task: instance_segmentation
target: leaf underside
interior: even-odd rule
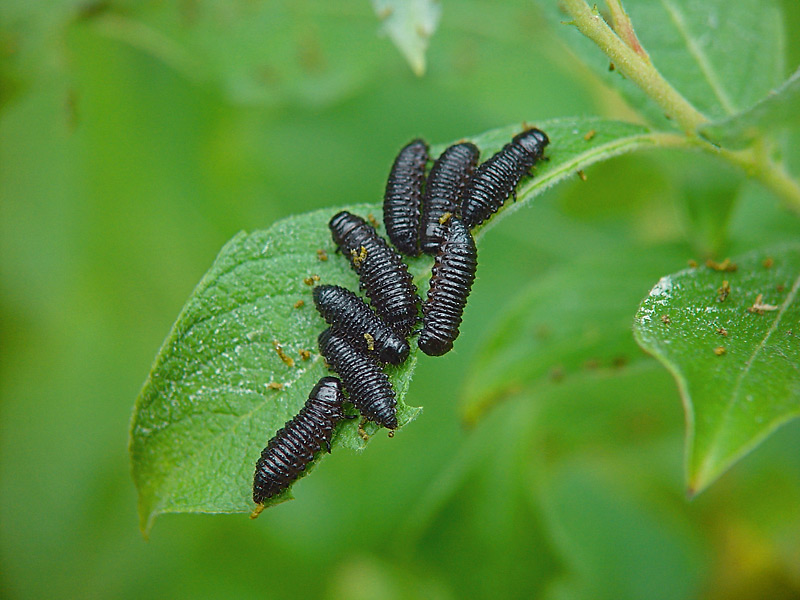
[[[788,245],[768,251],[754,252],[734,259],[736,271],[720,271],[706,266],[685,270],[662,278],[643,302],[636,315],[634,329],[638,343],[667,367],[676,379],[684,401],[687,426],[687,471],[690,494],[701,491],[781,424],[800,415],[800,281],[800,245]]]
[[[358,281],[345,258],[337,254],[326,224],[339,207],[286,218],[265,230],[237,234],[223,249],[186,304],[156,358],[150,374],[136,402],[131,425],[130,449],[134,479],[138,489],[141,526],[147,532],[157,514],[169,512],[231,513],[252,511],[251,490],[255,461],[271,436],[301,409],[311,388],[327,371],[317,349],[316,338],[326,325],[313,307],[312,285],[337,284],[357,291]],[[537,166],[534,177],[523,180],[517,191],[517,203],[508,203],[490,223],[515,210],[548,187],[592,163],[628,151],[655,145],[650,131],[641,126],[592,118],[573,118],[534,123],[551,136],[546,159]],[[412,356],[405,365],[387,370],[397,393],[400,428],[415,418],[421,409],[408,406],[404,400],[417,358],[416,344],[412,344]],[[473,138],[485,158],[500,149],[524,124],[497,129]],[[332,441],[334,451],[340,448],[363,449],[366,443],[358,431],[358,419],[340,424]],[[424,290],[432,262],[428,256],[407,261],[419,287]],[[380,204],[343,207],[362,216],[381,217]],[[267,503],[275,504],[291,498],[291,489]],[[294,363],[290,367],[280,356],[276,346]],[[378,429],[373,423],[364,426],[370,436]],[[431,148],[434,156],[444,149],[444,145]]]

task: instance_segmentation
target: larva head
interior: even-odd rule
[[[310,393],[309,398],[328,405],[332,407],[341,408],[343,400],[342,387],[341,381],[338,378],[330,376],[325,376],[319,380]]]
[[[542,155],[544,149],[549,143],[549,139],[545,133],[538,129],[534,128],[525,131],[517,135],[512,139],[512,143],[520,146],[530,153],[538,158]]]
[[[399,337],[392,336],[386,340],[380,349],[378,357],[380,361],[395,365],[399,365],[406,361],[410,352],[410,346],[405,340]]]
[[[325,284],[313,287],[312,295],[316,308],[321,311],[321,307],[329,305],[336,293],[335,286]]]
[[[345,240],[351,232],[360,227],[366,225],[366,222],[361,218],[346,211],[342,211],[333,216],[329,223],[329,227],[332,233],[333,239],[338,246],[343,246]]]
[[[426,355],[433,356],[440,356],[445,354],[453,348],[453,340],[445,340],[432,334],[427,330],[423,330],[418,340],[418,346]]]

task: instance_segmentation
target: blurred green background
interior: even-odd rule
[[[244,516],[177,515],[159,518],[148,542],[140,535],[126,445],[130,410],[161,343],[187,297],[224,243],[238,231],[262,228],[288,214],[357,202],[379,202],[394,153],[414,135],[438,144],[511,123],[577,114],[630,115],[603,79],[574,64],[530,2],[447,2],[428,54],[428,73],[418,79],[385,36],[367,1],[277,3],[185,2],[3,3],[0,48],[3,63],[0,117],[1,332],[0,589],[4,598],[268,597],[381,598],[531,597],[554,598],[800,598],[800,423],[789,423],[698,498],[686,500],[683,476],[683,416],[679,395],[668,373],[635,350],[579,372],[554,372],[511,397],[470,430],[461,425],[459,403],[473,359],[505,306],[537,281],[557,274],[580,303],[587,269],[570,270],[587,257],[637,261],[630,248],[652,247],[652,282],[710,251],[733,253],[800,234],[766,191],[710,161],[663,152],[613,159],[544,195],[483,238],[479,274],[456,351],[439,360],[421,360],[406,402],[426,408],[421,417],[393,440],[378,435],[362,455],[339,451],[294,489],[297,500],[269,510],[253,523]],[[726,238],[703,200],[720,188],[737,197]],[[785,0],[787,34],[799,29],[800,5]],[[788,34],[787,65],[800,63],[800,37]],[[800,173],[796,142],[788,163]]]

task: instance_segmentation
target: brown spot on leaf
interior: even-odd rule
[[[708,267],[716,271],[725,272],[733,272],[737,271],[738,267],[735,262],[734,264],[728,257],[721,262],[716,262],[711,259],[708,259],[705,264]]]
[[[722,286],[717,290],[717,302],[724,302],[729,295],[731,290],[729,282],[727,280],[723,280]]]
[[[293,359],[284,352],[283,348],[277,340],[273,340],[273,346],[280,359],[289,367],[294,367],[295,363]]]

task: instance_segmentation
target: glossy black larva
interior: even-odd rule
[[[520,180],[542,156],[544,149],[549,143],[548,135],[536,128],[524,131],[516,136],[498,152],[477,168],[465,190],[461,213],[464,223],[471,229],[487,219],[501,207],[505,201],[514,191]]]
[[[419,299],[410,274],[401,257],[378,235],[376,231],[361,218],[343,210],[334,216],[329,224],[334,240],[359,275],[361,288],[365,290],[372,306],[381,318],[401,337],[407,337],[418,320]]]
[[[396,401],[394,392],[387,376],[371,359],[358,351],[343,337],[329,327],[320,334],[318,339],[320,352],[334,371],[341,377],[345,389],[349,395],[349,400],[359,411],[362,415],[384,427],[391,429],[397,428]]]
[[[425,353],[432,356],[439,356],[449,351],[458,335],[463,312],[474,280],[477,264],[477,248],[469,230],[463,222],[455,217],[451,217],[446,224],[445,237],[436,256],[426,302],[423,306],[423,327],[418,340],[418,346]]]
[[[396,248],[407,255],[416,256],[420,254],[419,244],[420,206],[425,178],[425,169],[428,158],[428,146],[422,139],[415,139],[400,150],[393,164],[386,184],[383,207],[384,221],[388,236]]]
[[[363,353],[381,362],[398,365],[404,362],[408,357],[410,349],[408,343],[383,322],[361,298],[349,290],[340,286],[330,285],[321,285],[313,289],[313,296],[316,307],[327,323],[333,327],[356,348]]]
[[[448,147],[435,162],[427,179],[424,196],[420,232],[420,247],[423,252],[434,255],[443,239],[444,230],[443,221],[450,215],[455,215],[460,213],[462,199],[466,185],[478,162],[480,151],[477,146],[469,142],[463,142]]]
[[[298,414],[284,425],[269,442],[256,463],[253,486],[253,499],[256,504],[260,504],[288,488],[300,475],[313,460],[316,453],[324,448],[329,452],[333,429],[338,422],[346,417],[342,410],[343,396],[340,379],[328,376],[320,379],[311,392],[304,406]]]

